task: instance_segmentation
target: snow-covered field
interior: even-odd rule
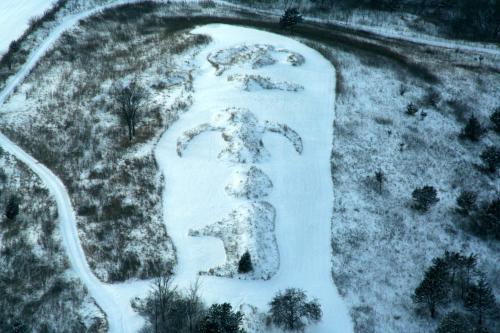
[[[187,287],[199,278],[198,273],[225,264],[227,257],[221,239],[190,237],[189,230],[202,228],[224,218],[249,200],[228,196],[225,189],[234,171],[241,167],[254,165],[268,175],[274,185],[266,199],[276,210],[275,231],[279,254],[279,270],[270,280],[226,278],[204,275],[200,280],[202,287],[201,293],[208,302],[230,301],[236,306],[248,303],[266,312],[268,303],[277,291],[290,287],[303,288],[311,296],[319,299],[324,311],[323,321],[307,332],[352,332],[352,326],[348,313],[337,292],[331,277],[330,221],[333,201],[329,162],[334,112],[335,72],[330,63],[315,51],[293,40],[277,35],[251,29],[221,25],[208,25],[192,31],[212,36],[213,42],[198,55],[199,69],[195,74],[194,87],[194,105],[162,137],[156,150],[156,156],[166,177],[166,189],[164,193],[164,205],[167,228],[177,248],[178,262],[175,282],[182,287]],[[177,153],[177,141],[187,131],[203,123],[211,123],[218,113],[229,107],[248,109],[261,124],[267,121],[285,124],[298,133],[303,143],[303,152],[298,152],[288,140],[271,132],[264,135],[262,148],[270,152],[261,159],[247,158],[248,163],[240,163],[241,159],[232,157],[238,153],[253,155],[252,148],[244,145],[257,135],[251,128],[235,129],[223,138],[218,132],[203,133],[192,140],[180,157]],[[278,57],[264,66],[253,66],[257,60],[252,56],[234,60],[221,76],[207,59],[209,55],[220,50],[244,45],[264,44],[299,53],[306,59],[303,65],[293,66],[285,56]],[[247,91],[228,82],[227,76],[241,74],[269,76],[272,80],[292,82],[304,86],[304,91],[258,90]],[[238,142],[238,129],[244,132],[242,142]],[[252,234],[245,234],[244,239],[252,238]],[[219,154],[228,150],[235,154]]]
[[[8,48],[10,42],[20,37],[27,28],[31,19],[44,13],[56,0],[2,0],[0,3],[0,58]]]
[[[252,305],[265,312],[273,295],[279,290],[291,287],[303,288],[310,296],[318,298],[323,308],[323,321],[306,332],[349,332],[353,330],[347,307],[340,297],[331,276],[331,222],[333,210],[334,271],[351,310],[365,310],[375,332],[397,332],[411,327],[415,329],[434,327],[434,323],[421,322],[408,327],[414,315],[409,293],[432,257],[447,249],[472,251],[488,258],[483,263],[490,277],[499,269],[488,270],[496,248],[462,234],[452,222],[449,213],[458,190],[464,186],[461,179],[447,167],[447,163],[459,163],[479,180],[471,185],[487,182],[486,191],[498,191],[498,184],[482,178],[472,166],[477,159],[477,150],[454,141],[461,125],[451,117],[453,103],[478,104],[483,123],[498,100],[498,92],[491,92],[491,83],[498,82],[498,76],[491,75],[475,78],[463,68],[464,78],[452,83],[443,69],[443,87],[437,107],[424,106],[427,118],[414,121],[399,113],[411,101],[421,101],[432,87],[410,79],[404,79],[382,67],[376,70],[341,52],[336,55],[345,67],[347,92],[340,101],[335,137],[333,132],[335,91],[335,69],[319,53],[289,38],[251,29],[209,24],[193,31],[211,36],[214,41],[195,58],[194,104],[162,137],[156,149],[156,158],[165,176],[164,207],[165,224],[177,250],[176,284],[184,289],[200,278],[202,295],[208,303],[230,301],[235,306]],[[101,283],[90,270],[79,242],[74,213],[67,191],[56,176],[0,133],[0,145],[24,162],[41,177],[58,202],[61,235],[72,266],[108,317],[111,332],[136,332],[143,321],[130,307],[129,299],[146,294],[149,281],[109,285]],[[66,18],[32,54],[27,63],[0,93],[1,105],[61,34],[81,18],[96,13],[90,10]],[[435,210],[426,216],[405,213],[409,192],[425,181],[437,185],[441,201]],[[387,190],[380,198],[365,187],[376,166],[390,174]],[[251,253],[256,268],[254,273],[245,275],[236,273],[236,262],[247,249]],[[6,20],[2,6],[11,3],[9,10],[32,15],[28,1],[3,1],[0,5],[0,20]],[[337,168],[335,189],[332,193],[330,161],[332,138],[342,138],[334,143],[333,166]],[[15,34],[8,35],[2,24],[0,42],[16,38]],[[415,42],[446,48],[450,45],[419,39]],[[463,49],[497,54],[473,45]],[[495,145],[499,138],[489,134],[484,141]],[[378,141],[382,136],[385,144],[391,143],[393,150],[382,148]],[[426,227],[427,220],[444,222],[436,226]],[[470,95],[469,85],[480,92]],[[417,155],[423,158],[423,163],[416,163]],[[442,160],[443,151],[451,156]],[[409,92],[401,94],[403,85]],[[369,268],[375,261],[379,267]]]

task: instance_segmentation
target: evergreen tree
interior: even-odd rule
[[[483,203],[477,213],[471,221],[473,230],[478,234],[484,236],[500,239],[500,196],[490,202]]]
[[[472,333],[471,329],[470,320],[465,314],[456,311],[452,311],[444,316],[439,325],[435,333]]]
[[[426,212],[432,205],[436,204],[439,200],[437,197],[437,192],[435,188],[431,186],[423,186],[425,187],[415,189],[412,194],[413,200],[413,208],[423,212]]]
[[[474,115],[472,115],[467,122],[467,123],[463,129],[460,136],[463,138],[468,139],[475,142],[479,140],[483,134],[484,134],[485,130]]]
[[[490,116],[490,120],[493,124],[493,129],[498,133],[500,133],[500,108],[499,106]]]
[[[19,202],[18,198],[14,195],[11,195],[8,200],[7,204],[5,208],[5,216],[10,220],[14,220],[17,216],[19,213]]]
[[[247,250],[242,256],[239,261],[238,268],[238,273],[247,273],[252,271],[253,270],[253,266],[250,254]]]
[[[457,210],[460,214],[465,216],[470,214],[469,213],[476,208],[477,193],[470,191],[462,191],[458,197],[457,198],[456,202],[457,206]]]
[[[459,271],[458,281],[459,285],[461,299],[464,300],[471,285],[473,279],[477,272],[477,256],[473,254],[468,255],[470,256],[462,256],[460,260],[461,264],[461,268]]]
[[[500,165],[500,149],[492,146],[487,148],[481,153],[480,157],[483,162],[484,166],[484,169],[488,172],[492,173],[496,172],[496,170]]]
[[[432,318],[436,318],[436,310],[438,306],[447,302],[448,300],[448,282],[449,278],[448,274],[447,265],[441,258],[436,258],[433,263],[433,264],[425,273],[423,281],[420,284],[415,290],[413,297],[413,301],[418,304],[424,304],[428,309]]]
[[[488,283],[482,275],[476,284],[473,285],[469,288],[465,302],[466,308],[474,314],[477,318],[477,323],[479,327],[482,327],[486,318],[493,314],[495,314],[498,309],[495,298],[491,288]]]
[[[206,315],[202,320],[200,324],[200,333],[245,333],[240,327],[242,320],[243,316],[241,312],[233,312],[231,305],[227,303],[221,304],[213,304],[209,309]]]
[[[279,24],[282,29],[288,29],[292,30],[294,26],[302,22],[302,16],[298,10],[297,8],[290,8],[286,9],[280,20]]]

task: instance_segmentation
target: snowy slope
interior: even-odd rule
[[[291,39],[261,31],[224,25],[207,25],[192,32],[207,34],[213,38],[213,43],[198,55],[199,69],[195,74],[194,104],[162,137],[156,150],[156,156],[167,181],[164,196],[165,222],[178,252],[178,264],[175,281],[181,287],[187,287],[197,279],[199,272],[225,263],[226,255],[220,239],[188,236],[190,230],[202,228],[223,218],[242,203],[242,199],[229,196],[224,190],[233,172],[243,165],[231,159],[219,158],[217,154],[227,146],[218,132],[202,133],[192,140],[180,157],[176,150],[176,141],[188,131],[203,123],[212,123],[216,114],[229,107],[245,108],[251,111],[261,123],[268,121],[285,124],[298,133],[303,140],[303,153],[299,154],[289,141],[275,133],[266,133],[262,140],[270,156],[254,163],[273,181],[273,188],[266,200],[276,208],[276,235],[279,251],[280,266],[277,274],[267,281],[206,276],[201,277],[202,294],[208,303],[231,301],[233,305],[250,304],[258,307],[262,311],[267,311],[268,303],[277,291],[290,287],[304,288],[311,297],[317,297],[322,305],[324,315],[322,323],[310,328],[307,332],[352,332],[352,326],[347,310],[337,292],[331,277],[330,225],[333,199],[329,160],[333,133],[335,73],[330,63],[315,51]],[[218,77],[215,68],[206,60],[209,54],[218,50],[242,45],[267,44],[296,52],[305,57],[305,64],[293,67],[284,58],[264,67],[248,66],[238,63]],[[232,74],[258,74],[276,81],[286,81],[303,86],[305,90],[296,92],[268,89],[245,90],[226,79]]]
[[[430,35],[420,34],[409,31],[404,31],[393,29],[389,27],[379,27],[362,24],[352,23],[348,23],[341,20],[333,19],[322,19],[311,16],[304,16],[305,22],[310,22],[332,24],[346,27],[352,29],[371,33],[391,39],[404,41],[421,45],[426,45],[454,50],[458,50],[466,52],[482,53],[494,55],[500,55],[500,48],[493,44],[474,42],[455,39],[448,39]],[[271,15],[278,17],[282,15],[282,10],[260,9],[250,6],[223,0],[215,0],[216,3],[230,7],[242,9],[252,12],[256,12],[265,17]]]
[[[49,9],[55,0],[2,0],[0,3],[0,58],[7,50],[10,42],[20,37],[28,27],[30,19],[34,17],[39,16]]]
[[[109,332],[135,332],[140,324],[140,320],[136,322],[138,326],[130,326],[124,313],[131,313],[128,295],[122,296],[118,290],[119,286],[104,284],[95,277],[89,267],[81,246],[76,225],[75,214],[67,191],[60,179],[47,168],[41,164],[4,135],[0,133],[0,146],[24,163],[40,177],[56,200],[59,218],[59,225],[61,232],[63,244],[70,260],[71,267],[80,278],[91,295],[106,314],[109,326]],[[121,4],[135,2],[123,0],[65,17],[59,24],[39,46],[31,52],[27,61],[18,72],[9,78],[5,87],[0,93],[0,107],[6,99],[36,65],[40,58],[51,48],[54,43],[66,30],[70,29],[82,19],[90,16],[105,8],[109,8]],[[124,288],[127,289],[127,283]]]

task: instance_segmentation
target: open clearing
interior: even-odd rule
[[[218,154],[228,145],[217,132],[204,133],[192,141],[180,158],[176,151],[176,143],[185,131],[212,120],[215,115],[226,108],[233,107],[250,110],[260,122],[268,121],[285,124],[299,133],[303,141],[303,153],[298,153],[289,141],[273,133],[266,133],[263,138],[263,145],[269,152],[269,156],[255,163],[274,183],[267,200],[276,208],[275,230],[279,252],[280,266],[277,274],[268,281],[206,276],[201,277],[202,294],[208,302],[223,302],[229,300],[236,306],[249,303],[264,311],[276,291],[290,287],[299,287],[320,300],[324,314],[323,323],[310,328],[307,332],[352,332],[350,319],[331,279],[330,221],[333,201],[329,162],[334,113],[335,72],[330,63],[315,51],[291,39],[262,31],[225,25],[207,25],[192,32],[210,35],[214,41],[196,57],[199,65],[194,80],[194,104],[162,137],[156,150],[156,156],[166,177],[166,189],[164,193],[164,205],[167,228],[177,248],[178,262],[175,283],[186,288],[198,278],[198,272],[224,264],[227,256],[220,240],[212,238],[189,237],[188,230],[201,228],[223,218],[245,201],[228,196],[224,190],[232,173],[242,164]],[[265,66],[252,66],[252,56],[235,62],[223,75],[217,76],[216,69],[207,60],[208,55],[219,50],[237,47],[242,45],[269,44],[278,49],[285,49],[300,53],[306,59],[302,66],[294,66],[282,58]],[[297,92],[264,89],[249,92],[228,83],[227,76],[233,74],[260,74],[276,81],[289,81],[304,86],[304,90]]]

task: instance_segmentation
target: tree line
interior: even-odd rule
[[[340,8],[345,10],[360,9],[366,9],[386,11],[396,11],[405,12],[418,15],[431,21],[442,27],[448,33],[456,37],[467,38],[478,38],[495,41],[500,41],[500,0],[309,0],[312,4],[321,9],[333,10]]]
[[[172,272],[168,271],[156,278],[148,295],[144,298],[137,298],[132,301],[132,308],[146,319],[146,324],[141,332],[162,333],[244,333],[243,324],[244,314],[240,311],[235,311],[230,303],[216,303],[208,306],[201,300],[199,283],[196,283],[186,290],[182,291],[177,289],[172,282]],[[296,288],[288,288],[277,293],[269,303],[270,309],[266,318],[266,324],[275,326],[289,332],[303,332],[308,325],[317,323],[321,320],[322,312],[319,302],[315,299],[310,300],[303,290]]]

